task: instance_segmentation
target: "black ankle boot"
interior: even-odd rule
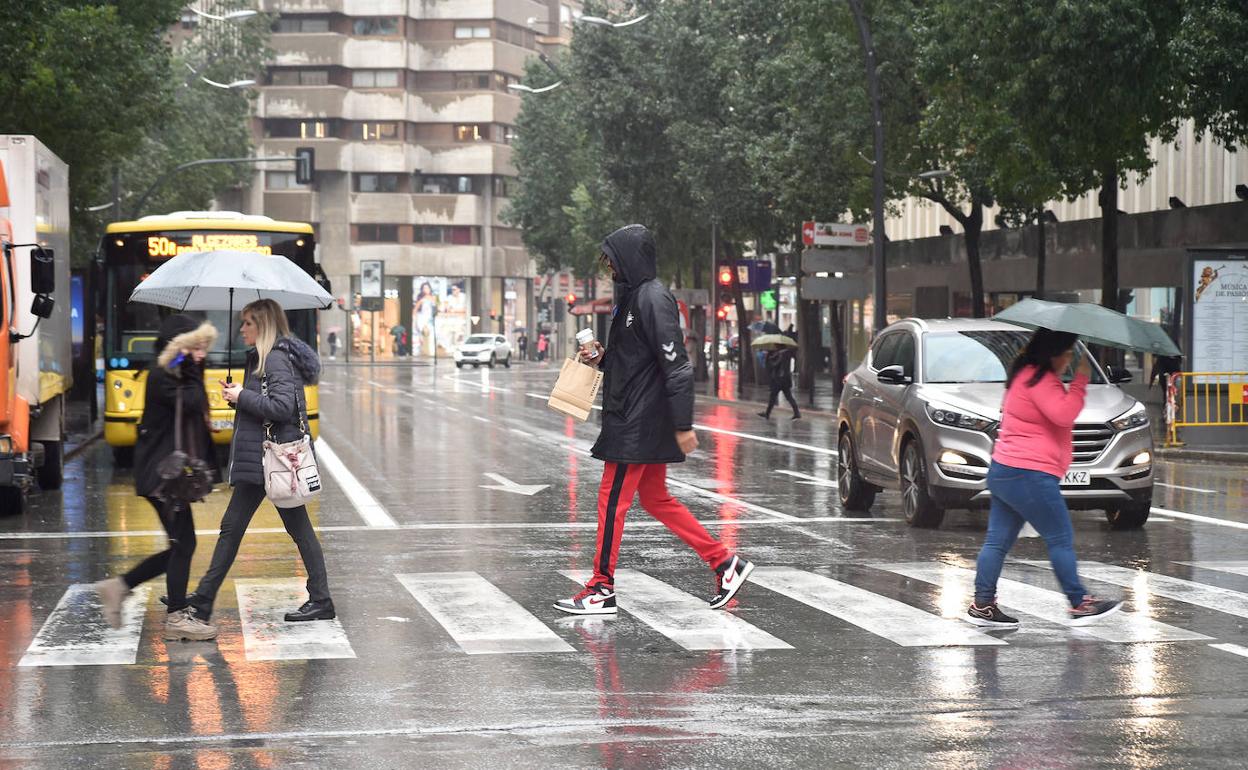
[[[287,613],[284,617],[287,622],[296,622],[322,620],[330,620],[336,618],[336,613],[332,600],[328,599],[320,601],[308,600],[298,610]]]

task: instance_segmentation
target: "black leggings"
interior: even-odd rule
[[[779,400],[779,394],[783,394],[792,408],[795,417],[800,415],[800,411],[797,403],[792,393],[792,381],[785,383],[771,382],[770,393],[766,412],[769,416],[771,412],[778,404]]]
[[[191,562],[196,546],[196,536],[190,504],[182,502],[165,501],[152,497],[144,497],[156,510],[169,539],[169,548],[146,558],[122,577],[127,586],[131,589],[162,574],[166,576],[168,607],[170,613],[187,607],[186,596]]]

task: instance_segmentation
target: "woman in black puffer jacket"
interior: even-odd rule
[[[303,396],[304,384],[315,384],[321,364],[314,350],[291,335],[284,311],[276,301],[265,299],[248,304],[242,311],[241,333],[245,344],[255,347],[248,354],[243,384],[222,384],[224,398],[236,407],[229,476],[234,491],[221,523],[221,530],[210,565],[194,593],[187,599],[205,621],[210,615],[217,592],[235,558],[243,536],[255,512],[266,497],[262,464],[265,424],[270,422],[274,440],[279,444],[301,439],[307,419]],[[337,615],[330,595],[322,550],[304,506],[278,510],[287,531],[294,540],[308,574],[307,587],[310,598],[299,609],[284,615],[289,622],[332,619]]]

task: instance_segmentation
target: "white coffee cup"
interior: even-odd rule
[[[580,347],[585,353],[587,358],[592,359],[598,357],[598,352],[593,343],[595,339],[594,331],[590,328],[585,328],[577,332],[575,336],[577,342]]]

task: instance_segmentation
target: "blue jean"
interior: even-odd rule
[[[978,557],[975,584],[975,600],[979,607],[995,601],[997,584],[1005,558],[1025,523],[1030,523],[1045,541],[1053,570],[1072,607],[1076,607],[1083,601],[1086,591],[1078,576],[1073,544],[1073,529],[1068,509],[1061,495],[1059,478],[1047,473],[1010,467],[993,461],[986,480],[992,497],[986,539]]]

